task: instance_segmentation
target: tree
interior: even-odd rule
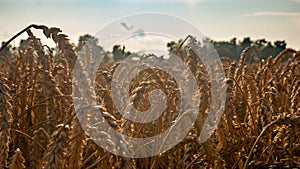
[[[85,42],[87,42],[91,45],[96,46],[98,46],[98,39],[95,37],[91,35],[87,34],[80,36],[79,39],[78,44],[75,50],[78,51],[80,51],[82,48]]]
[[[283,39],[283,41],[276,40],[278,41],[275,41],[274,43],[276,54],[277,55],[281,52],[286,49],[287,44],[286,43]],[[289,54],[285,56],[283,60],[285,60],[293,56],[291,55],[293,54]]]
[[[118,61],[116,62],[123,60],[123,59],[131,54],[130,52],[125,52],[125,46],[116,45],[113,47],[113,51],[112,52],[114,61]]]
[[[239,47],[239,45],[237,45],[236,38],[234,38],[229,41],[222,41],[218,42],[216,41],[212,41],[212,43],[217,51],[220,57],[227,57],[231,59],[231,60],[238,59],[240,50]]]
[[[274,43],[276,50],[280,52],[284,50],[285,49],[286,49],[287,44],[286,43],[283,39],[283,41],[276,40],[278,41],[275,41]]]
[[[167,42],[167,47],[169,52],[172,53],[176,51],[178,47],[178,43],[174,42],[176,41],[172,41],[168,43]]]
[[[235,38],[233,38],[230,40],[230,44],[234,45],[234,47],[237,43],[236,44],[237,38],[233,37]]]
[[[263,48],[266,44],[268,42],[264,39],[259,39],[254,42],[255,46],[259,49]]]
[[[19,44],[19,49],[24,51],[29,45],[31,40],[30,40],[29,36],[27,39],[21,39],[20,43]]]
[[[268,42],[266,46],[262,48],[261,52],[262,56],[262,59],[266,59],[270,56],[274,57],[276,54],[275,49],[271,42]]]
[[[247,38],[244,38],[242,42],[241,41],[240,45],[242,48],[242,50],[247,47],[251,46],[253,42],[254,41],[251,41],[250,37],[245,37]]]
[[[13,48],[11,44],[10,44],[8,45],[0,51],[0,57],[3,56],[7,57],[8,58],[12,58],[14,56],[14,52],[16,48],[14,46]],[[4,42],[2,42],[2,45],[6,43]]]

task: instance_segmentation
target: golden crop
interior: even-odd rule
[[[49,28],[45,26],[32,25],[20,32],[26,32],[31,39],[30,44],[25,50],[19,50],[17,57],[11,59],[1,55],[0,72],[0,168],[9,168],[14,169],[25,168],[45,168],[49,169],[76,168],[206,168],[274,168],[293,167],[300,168],[300,53],[288,48],[274,58],[270,57],[266,62],[254,63],[245,61],[246,55],[253,49],[245,48],[238,61],[231,61],[225,58],[222,59],[227,78],[226,82],[227,86],[225,110],[217,129],[209,140],[201,144],[196,141],[209,108],[210,98],[210,80],[204,67],[199,59],[190,51],[184,52],[182,48],[177,50],[177,54],[189,65],[197,80],[200,97],[199,115],[194,127],[182,142],[165,153],[153,157],[136,159],[125,158],[109,153],[94,143],[82,129],[75,115],[72,97],[72,75],[77,54],[65,35],[57,28]],[[154,68],[140,72],[136,78],[132,80],[130,94],[135,95],[134,106],[141,111],[146,109],[150,106],[146,96],[151,90],[159,88],[168,95],[168,106],[165,112],[153,123],[145,124],[133,123],[125,119],[117,112],[112,100],[110,81],[118,64],[101,63],[97,74],[95,90],[97,100],[104,117],[114,129],[133,137],[149,137],[160,133],[173,124],[178,112],[178,86],[172,77],[166,73]],[[56,53],[46,46],[30,31],[34,28],[43,31],[46,37],[51,38],[57,45],[58,49]],[[281,60],[288,53],[294,56],[286,61]],[[89,81],[89,77],[83,73],[82,77]],[[81,64],[83,71],[87,64]],[[86,88],[84,92],[89,92],[90,88]]]

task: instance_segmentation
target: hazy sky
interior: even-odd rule
[[[0,41],[5,41],[18,32],[30,24],[34,23],[39,24],[44,24],[50,27],[56,26],[62,29],[64,33],[70,36],[71,40],[77,42],[78,36],[85,33],[94,34],[104,26],[112,21],[121,17],[137,13],[146,12],[162,12],[181,17],[188,21],[199,29],[203,34],[216,40],[228,40],[236,36],[239,40],[249,35],[252,39],[265,38],[270,41],[279,40],[286,40],[289,47],[300,49],[300,0],[201,0],[104,0],[0,0]]]

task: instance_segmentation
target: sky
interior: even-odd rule
[[[270,41],[281,40],[285,40],[289,47],[300,49],[300,0],[0,0],[0,41],[5,41],[30,24],[43,24],[52,27],[59,27],[69,36],[72,42],[77,43],[79,36],[88,33],[92,35],[96,34],[99,30],[116,19],[129,15],[146,12],[153,12],[164,13],[177,16],[184,19],[193,25],[205,35],[215,40],[229,40],[236,36],[240,41],[245,37],[250,37],[254,40],[256,39],[265,38]],[[20,38],[26,38],[25,34]],[[19,43],[15,41],[15,46]]]

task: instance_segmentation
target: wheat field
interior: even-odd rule
[[[27,33],[30,38],[30,43],[26,49],[20,50],[15,58],[1,56],[0,69],[0,136],[0,168],[8,168],[13,169],[28,168],[32,169],[39,168],[51,169],[78,168],[90,169],[95,168],[149,168],[153,169],[160,168],[274,168],[300,168],[300,52],[292,49],[286,49],[277,56],[263,62],[253,63],[245,60],[249,53],[255,54],[250,46],[241,53],[239,60],[233,61],[226,58],[222,58],[227,84],[225,110],[218,128],[206,142],[200,144],[197,140],[209,108],[210,86],[211,82],[206,71],[198,57],[186,46],[186,51],[178,48],[177,53],[184,62],[189,65],[197,80],[200,98],[199,114],[195,124],[185,139],[167,152],[148,158],[127,158],[115,155],[105,150],[99,146],[85,133],[77,119],[72,98],[72,80],[74,67],[78,55],[64,33],[58,28],[49,28],[43,25],[31,25],[19,33]],[[155,135],[160,133],[170,126],[178,113],[178,86],[170,75],[154,68],[143,71],[132,82],[129,94],[138,96],[133,105],[140,110],[146,110],[149,106],[149,102],[146,97],[151,90],[159,88],[168,94],[168,106],[164,114],[153,124],[136,124],[127,120],[117,113],[112,98],[110,83],[114,72],[119,65],[116,63],[101,63],[97,72],[95,88],[97,101],[103,115],[109,124],[118,131],[133,137],[146,137]],[[51,39],[56,43],[58,50],[54,52],[32,33],[32,29],[42,31],[46,37]],[[291,58],[284,60],[286,54],[292,54]],[[135,90],[139,86],[143,88],[143,92]],[[83,70],[86,64],[81,64]],[[82,75],[88,81],[89,77]],[[83,92],[89,92],[89,87]],[[151,78],[146,78],[151,74]]]

